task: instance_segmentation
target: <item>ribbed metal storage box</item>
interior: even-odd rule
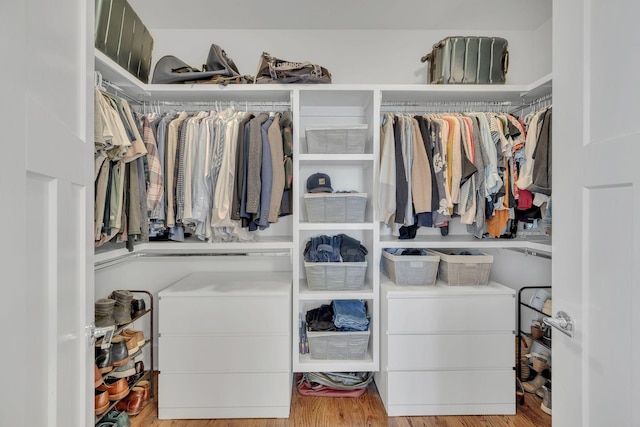
[[[95,0],[95,47],[118,64],[144,83],[148,83],[154,42],[150,33],[138,16],[126,0]]]
[[[434,45],[431,52],[422,57],[421,62],[429,62],[427,73],[427,82],[434,84],[505,84],[508,67],[508,43],[506,39],[498,37],[468,37],[456,36],[445,38]]]

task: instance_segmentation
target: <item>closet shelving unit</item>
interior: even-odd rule
[[[380,367],[380,275],[379,266],[381,250],[388,247],[443,248],[489,248],[523,250],[551,254],[551,240],[544,236],[508,240],[475,238],[462,231],[442,238],[437,230],[410,240],[400,240],[390,235],[375,213],[376,200],[375,187],[378,177],[379,139],[383,106],[387,110],[394,104],[401,113],[403,106],[435,102],[509,102],[515,108],[529,103],[551,92],[551,75],[546,76],[529,85],[468,86],[343,84],[321,85],[229,85],[224,87],[211,85],[158,85],[142,84],[97,50],[94,64],[103,77],[131,97],[149,105],[166,102],[181,103],[196,103],[235,102],[238,108],[256,103],[268,104],[289,103],[293,112],[294,168],[294,213],[260,235],[256,242],[238,243],[169,242],[136,244],[133,254],[158,253],[171,254],[225,252],[290,252],[293,283],[292,302],[292,331],[298,330],[299,314],[333,298],[366,300],[371,319],[369,348],[365,360],[314,360],[298,352],[298,334],[292,334],[292,372],[335,371],[378,371]],[[307,239],[313,235],[342,233],[342,231],[359,239],[368,249],[365,287],[359,292],[310,292],[306,283],[302,252]],[[365,221],[359,224],[342,224],[311,223],[307,221],[303,198],[307,176],[317,171],[329,173],[334,189],[354,189],[368,194]],[[368,124],[369,130],[364,155],[330,155],[309,154],[306,150],[305,127],[319,124]],[[111,257],[130,256],[124,249],[102,253],[98,259],[106,263]]]

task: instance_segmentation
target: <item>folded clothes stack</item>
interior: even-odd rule
[[[310,262],[363,262],[366,260],[365,256],[369,251],[362,245],[360,241],[345,234],[340,234],[335,236],[329,236],[323,235],[311,238],[307,243],[303,253],[305,261]]]
[[[364,331],[368,330],[369,320],[367,316],[365,302],[360,300],[335,300],[328,304],[324,304],[317,308],[307,311],[306,316],[306,322],[310,331]]]
[[[369,320],[366,314],[366,309],[364,301],[358,300],[334,300],[332,304],[334,312],[334,323],[338,330],[345,331],[364,331],[368,330]]]

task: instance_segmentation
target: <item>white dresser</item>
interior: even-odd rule
[[[292,383],[291,360],[291,272],[199,272],[190,275],[159,292],[159,352],[158,419],[235,418],[287,418],[289,414]]]
[[[515,414],[515,375],[514,371],[515,353],[515,290],[492,282],[485,286],[448,286],[439,282],[434,286],[398,286],[387,280],[381,286],[381,371],[375,374],[375,380],[388,415],[395,416],[486,414]]]

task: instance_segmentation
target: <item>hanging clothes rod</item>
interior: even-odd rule
[[[547,259],[552,259],[552,256],[550,254],[534,250],[527,248],[507,248],[508,250],[524,254],[526,256],[532,256]]]
[[[102,75],[99,71],[95,71],[94,76],[95,80],[94,81],[96,87],[109,93],[109,88],[112,92],[111,95],[122,98],[126,99],[129,103],[142,104],[142,102],[134,98],[129,95],[121,88],[115,84],[107,80],[103,79]]]
[[[509,101],[490,101],[492,102],[478,101],[450,102],[446,101],[442,102],[434,101],[383,101],[381,105],[381,112],[423,112],[427,113],[448,112],[468,112],[475,111],[498,112],[507,112],[513,108],[513,103]]]
[[[548,93],[534,100],[529,101],[522,104],[514,108],[511,112],[515,113],[516,112],[520,112],[524,111],[528,109],[531,112],[547,107],[551,106],[552,102],[552,93]]]
[[[239,111],[282,111],[291,109],[291,103],[283,101],[278,102],[250,101],[182,101],[146,101],[142,103],[144,108],[167,110],[182,110],[186,111],[201,110],[221,110],[229,108],[233,108]]]

